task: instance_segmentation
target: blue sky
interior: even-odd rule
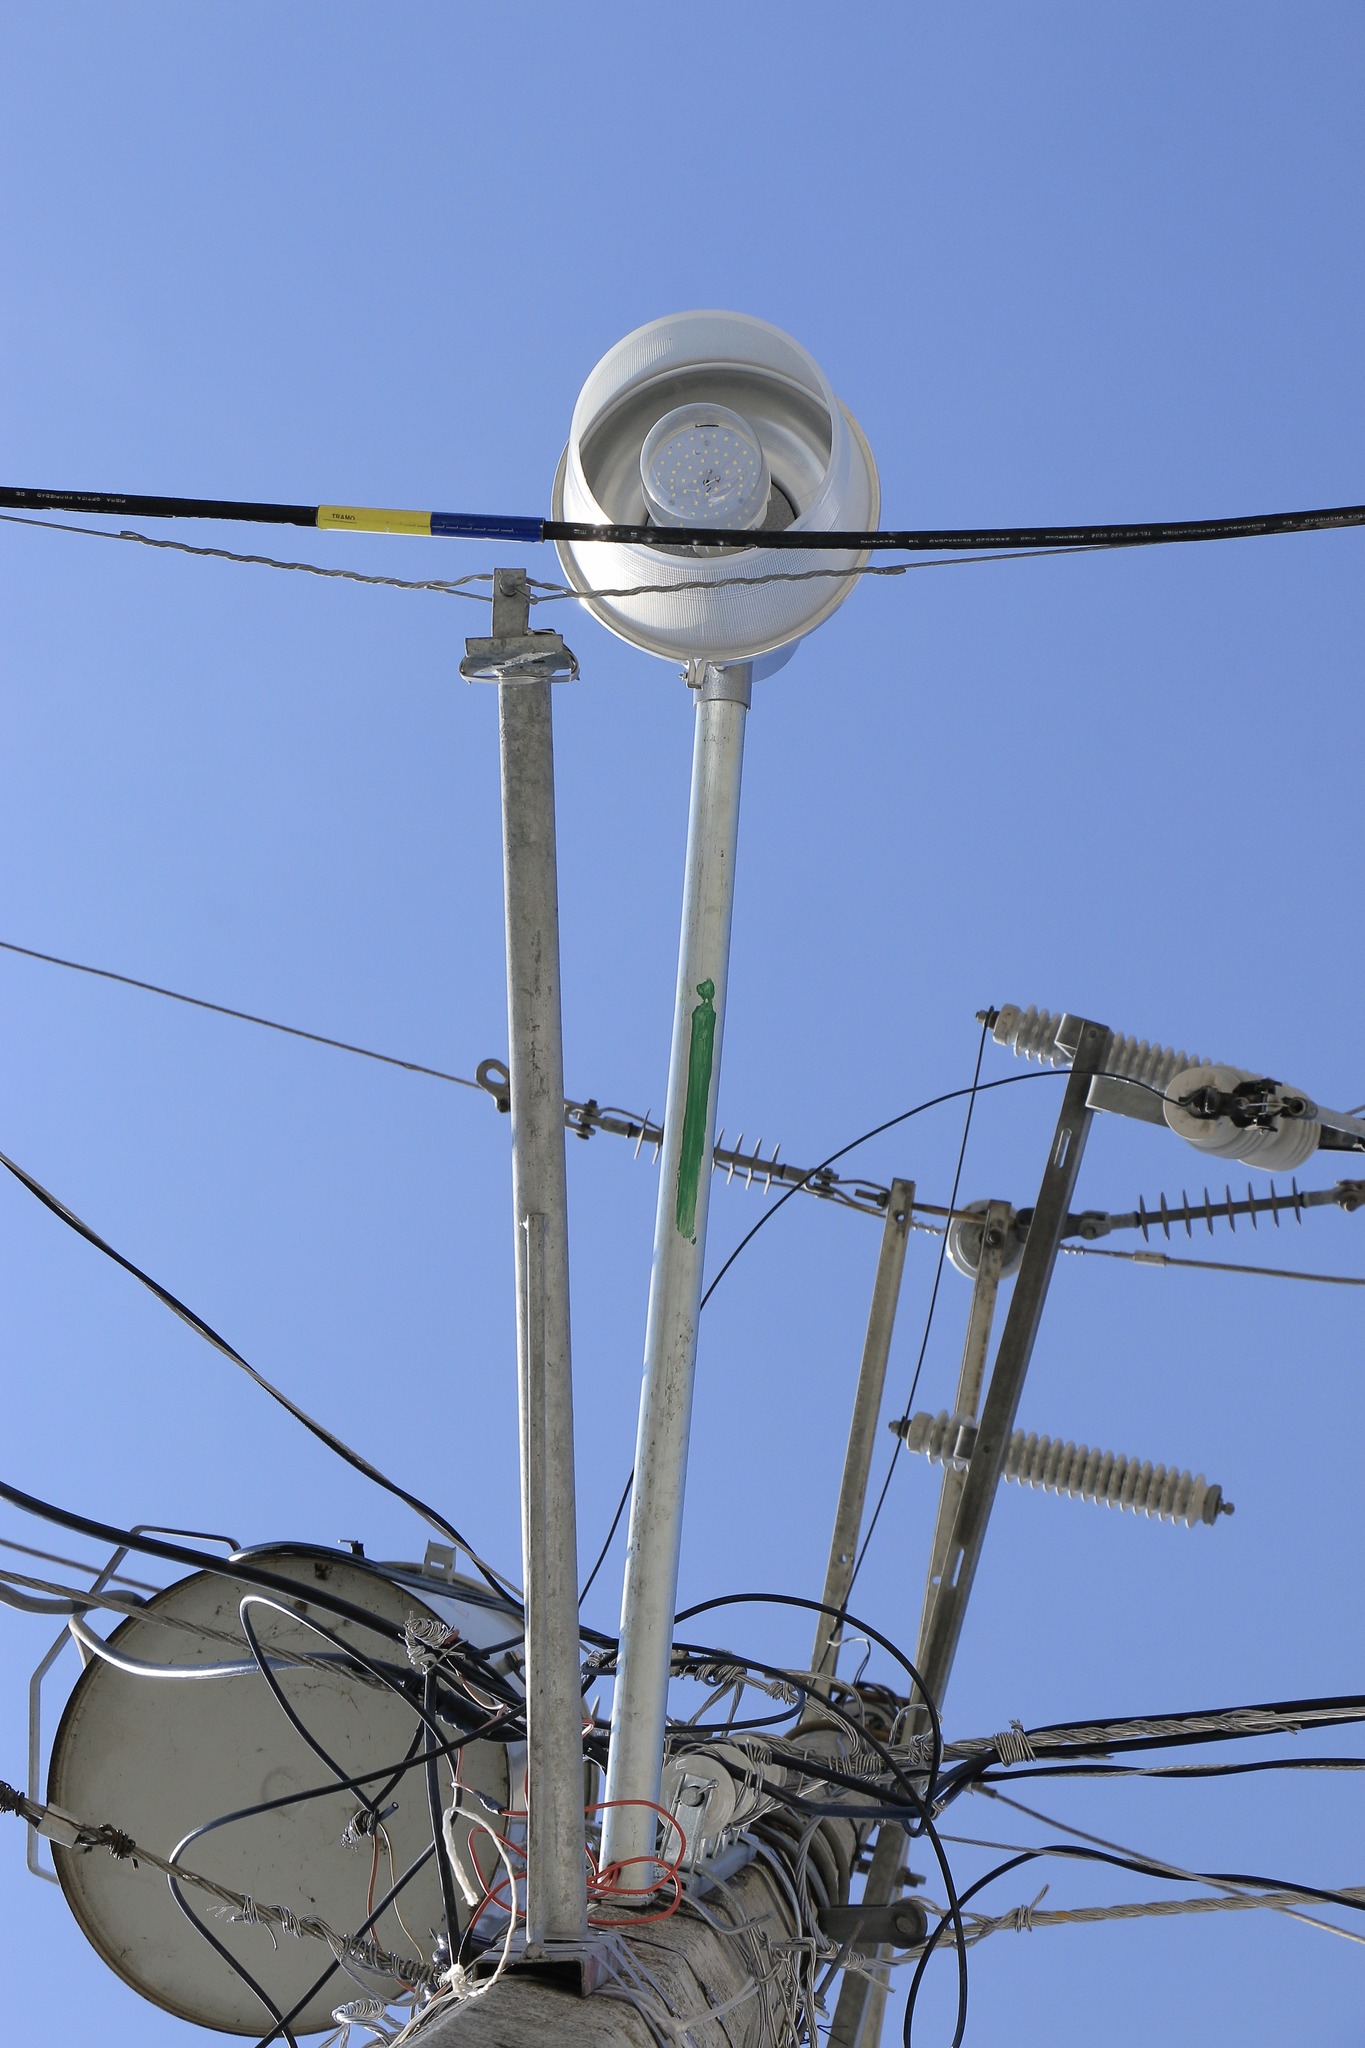
[[[539,512],[583,376],[621,333],[685,306],[729,306],[775,320],[810,348],[869,435],[894,525],[1184,517],[1360,500],[1365,16],[1347,5],[727,6],[328,6],[11,7],[0,30],[9,85],[0,149],[0,423],[5,481],[156,492]],[[927,571],[865,586],[758,695],[750,724],[721,1120],[803,1162],[971,1074],[981,1004],[1030,1001],[1281,1075],[1332,1105],[1365,1099],[1359,930],[1361,537],[1350,534]],[[505,1047],[495,703],[455,673],[476,607],[4,526],[0,935],[467,1074]],[[4,1147],[301,1399],[514,1566],[518,1538],[507,1126],[481,1098],[2,955]],[[1009,1489],[998,1506],[948,1706],[952,1731],[1359,1689],[1361,1297],[1333,1289],[1068,1259],[1058,1274],[1019,1417],[1027,1426],[1206,1471],[1238,1502],[1236,1520],[1189,1533]],[[8,1380],[5,1472],[32,1491],[103,1517],[420,1550],[410,1519],[329,1459],[148,1298],[11,1186],[0,1194]],[[868,1220],[794,1200],[727,1277],[704,1326],[681,1591],[818,1591],[878,1233]],[[689,704],[674,670],[567,616],[583,679],[556,695],[567,1084],[573,1094],[657,1110],[666,1072],[689,753]],[[973,2041],[1110,2040],[1361,2041],[1358,1950],[1265,1914],[996,1937],[973,1959]],[[570,1148],[581,1551],[596,1553],[632,1448],[654,1193],[651,1167],[608,1137]],[[1048,1792],[1050,1811],[1168,1860],[1362,1883],[1356,1781],[1305,1776]],[[0,1862],[7,2015],[14,2030],[93,2019],[111,2048],[185,2038],[99,1963],[7,1824]],[[929,1467],[904,1458],[857,1593],[870,1620],[912,1642],[936,1490]],[[972,1130],[963,1192],[1032,1201],[1056,1107],[1047,1085],[985,1097]],[[1195,1156],[1158,1131],[1105,1119],[1091,1137],[1079,1198],[1119,1210],[1203,1178]],[[411,577],[554,559],[450,542],[272,533],[269,551]],[[867,1147],[863,1169],[945,1200],[962,1127],[952,1108]],[[23,1775],[26,1674],[48,1643],[46,1624],[1,1611],[0,1776]],[[1365,1274],[1361,1220],[1328,1211],[1252,1257]],[[887,1402],[899,1410],[922,1331],[937,1241],[912,1242]],[[922,1405],[950,1402],[968,1291],[948,1274],[928,1344]],[[713,1266],[757,1217],[761,1197],[732,1186],[712,1201]],[[1048,1904],[1145,1893],[1058,1865]],[[798,1662],[808,1634],[756,1612],[744,1644]],[[960,1832],[1024,1840],[998,1807],[968,1801]],[[924,2040],[950,2032],[946,1967],[926,1993]],[[617,1583],[605,1576],[590,1619],[613,1626]],[[0,1534],[44,1543],[6,1509]]]

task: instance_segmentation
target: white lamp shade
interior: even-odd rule
[[[579,395],[552,494],[554,519],[605,525],[669,524],[646,494],[640,459],[657,426],[675,413],[739,424],[725,445],[736,451],[740,469],[717,479],[718,503],[731,493],[739,511],[735,519],[696,517],[695,524],[750,526],[743,504],[751,467],[743,453],[744,429],[755,438],[771,479],[771,495],[761,524],[801,531],[865,531],[876,527],[881,505],[876,468],[864,435],[810,355],[779,328],[744,314],[705,310],[656,319],[620,341],[598,362]],[[853,588],[854,575],[740,586],[730,579],[822,569],[858,571],[867,560],[866,551],[734,548],[705,551],[602,542],[556,542],[565,576],[601,623],[636,647],[675,661],[743,662],[790,646],[832,613]],[[590,593],[638,585],[664,586],[651,595],[603,598]]]

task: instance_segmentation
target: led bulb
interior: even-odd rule
[[[641,453],[641,473],[650,516],[656,525],[744,530],[759,527],[767,509],[771,485],[768,464],[756,431],[742,416],[724,407],[692,404],[672,411],[659,420],[646,438]]]

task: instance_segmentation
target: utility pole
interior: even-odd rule
[[[552,1958],[557,1944],[581,1943],[587,1929],[567,1211],[551,678],[562,669],[563,644],[558,635],[532,635],[528,628],[529,589],[524,570],[495,571],[491,641],[470,642],[464,668],[498,677],[505,900],[528,1739],[528,1829],[526,1927],[528,1957]]]

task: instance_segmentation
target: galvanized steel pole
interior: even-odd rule
[[[577,1600],[577,1559],[553,750],[550,682],[536,680],[499,683],[517,1328],[528,1734],[529,1829],[526,1913],[528,1953],[542,1953],[556,1942],[580,1940],[586,1931],[582,1727]],[[527,632],[527,584],[524,572],[502,570],[494,578],[493,639],[513,639]]]
[[[705,1245],[731,929],[745,720],[750,699],[751,667],[704,668],[697,701],[680,951],[646,1332],[644,1365],[606,1790],[607,1802],[657,1801],[659,1793]],[[602,1850],[604,1866],[653,1854],[657,1819],[645,1804],[607,1804]],[[646,1865],[639,1864],[636,1882],[646,1882]]]
[[[915,1184],[898,1178],[892,1182],[856,1392],[822,1598],[826,1607],[842,1609],[851,1589],[871,1465],[911,1223]],[[811,1670],[817,1677],[832,1677],[836,1671],[843,1625],[828,1613],[819,1617],[812,1654]]]

